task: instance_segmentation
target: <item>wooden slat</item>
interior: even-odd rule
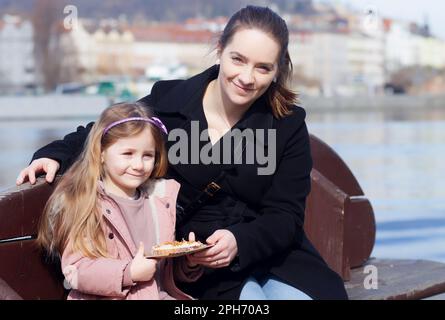
[[[304,228],[308,237],[318,251],[330,267],[336,272],[345,280],[349,280],[349,265],[348,258],[345,251],[344,234],[344,203],[348,196],[334,185],[320,173],[315,169],[311,172],[312,185],[311,192],[307,200],[305,220]]]
[[[0,277],[16,292],[24,299],[63,299],[64,295],[63,282],[63,277],[60,270],[60,264],[56,263],[53,264],[44,259],[40,250],[36,248],[34,240],[4,244],[0,245]]]
[[[6,191],[0,194],[0,240],[3,239],[19,237],[24,235],[22,226],[25,219],[23,200],[22,194],[20,190],[14,190],[13,192],[9,193]]]
[[[46,183],[43,179],[39,179],[39,183],[35,188],[22,190],[23,198],[23,206],[24,214],[26,218],[22,223],[23,230],[26,235],[36,234],[39,220],[42,212],[47,201],[54,189],[55,185]]]
[[[4,280],[0,278],[0,300],[22,300],[22,298],[7,284]]]
[[[62,299],[65,294],[62,283],[63,279],[60,269],[60,264],[52,264],[44,259],[42,251],[36,247],[34,240],[0,243],[0,277],[18,294],[25,299]],[[15,187],[0,194],[0,236],[0,240],[35,235],[38,221],[44,206],[54,186],[49,185],[41,177],[34,186],[27,184],[20,187]]]
[[[378,289],[365,289],[364,282],[365,278],[370,275],[364,273],[365,266],[351,270],[351,280],[345,284],[350,299],[355,300],[384,300],[421,299],[443,293],[445,292],[445,264],[426,260],[399,260],[371,259],[365,264],[376,266],[377,268]]]
[[[354,198],[348,197],[345,202],[344,206],[345,216],[345,237],[346,253],[349,259],[349,264],[351,268],[362,266],[369,258],[374,247],[376,232],[376,224],[373,210],[369,200],[364,197]]]

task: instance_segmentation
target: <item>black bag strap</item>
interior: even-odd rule
[[[197,190],[197,194],[192,201],[188,203],[185,207],[183,207],[177,204],[177,223],[181,224],[188,220],[191,217],[192,213],[201,207],[211,198],[215,196],[221,189],[221,183],[224,179],[226,177],[227,171],[232,171],[237,169],[232,167],[228,169],[223,169],[216,178],[211,180],[206,186],[203,190],[199,190],[196,186],[182,176],[181,175],[182,179],[186,181],[194,190]],[[243,145],[238,157],[241,157],[247,145]],[[242,142],[241,139],[238,144],[233,150],[237,150]]]
[[[177,223],[182,224],[191,217],[192,213],[204,205],[208,200],[216,195],[221,189],[221,183],[226,175],[226,171],[222,170],[216,178],[209,182],[203,190],[200,190],[188,181],[186,182],[195,190],[196,190],[194,198],[184,207],[181,207],[178,203],[176,207],[177,209]]]

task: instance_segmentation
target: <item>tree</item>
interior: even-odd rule
[[[63,20],[63,4],[57,0],[36,0],[34,5],[33,12],[34,40],[34,54],[37,67],[37,73],[40,77],[39,81],[43,86],[45,90],[51,90],[56,86],[59,80],[60,68],[60,58],[50,47],[51,42],[56,41],[53,37],[58,37],[59,34],[57,30],[58,23]]]

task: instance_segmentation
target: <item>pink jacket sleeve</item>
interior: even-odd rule
[[[83,293],[102,296],[113,297],[124,297],[129,293],[129,288],[123,289],[124,281],[124,271],[131,260],[123,260],[108,258],[88,258],[77,252],[67,249],[63,252],[61,261],[62,265],[62,271],[66,280],[72,288]]]

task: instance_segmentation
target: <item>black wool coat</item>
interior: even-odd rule
[[[238,255],[229,267],[220,269],[208,269],[202,278],[195,283],[183,285],[183,289],[199,299],[238,299],[243,285],[248,276],[260,277],[270,273],[316,299],[348,299],[342,279],[330,269],[307,238],[303,229],[306,198],[310,191],[310,174],[312,166],[308,132],[305,123],[305,110],[295,106],[291,115],[277,120],[273,115],[265,94],[254,103],[239,122],[232,129],[254,129],[253,140],[246,139],[240,144],[234,142],[226,148],[223,142],[230,132],[212,146],[206,136],[199,138],[196,134],[208,128],[201,102],[208,83],[217,77],[219,69],[215,66],[187,80],[159,81],[154,85],[150,94],[138,101],[153,110],[171,132],[166,150],[175,150],[178,163],[170,163],[168,175],[182,184],[177,203],[184,208],[212,181],[224,171],[224,177],[217,183],[223,188],[186,217],[178,217],[177,239],[186,238],[189,231],[194,231],[198,239],[203,241],[217,229],[229,229],[237,239]],[[55,159],[60,162],[63,173],[79,155],[92,124],[85,127],[81,127],[61,140],[53,142],[35,153],[33,159],[44,157]],[[249,162],[246,155],[253,146],[263,148],[266,155],[275,152],[275,169],[273,174],[258,174],[258,168],[273,167],[270,157],[268,165],[256,159]],[[199,155],[203,148],[217,161],[203,163]],[[268,140],[268,129],[274,129],[275,139]],[[224,162],[223,154],[231,151],[231,161]],[[185,144],[187,152],[180,153],[178,147]],[[180,129],[188,135],[177,134],[174,129]],[[169,160],[174,159],[170,153]]]

